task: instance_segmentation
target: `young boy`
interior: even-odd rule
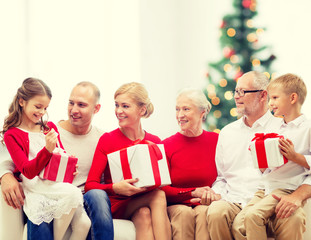
[[[255,193],[254,197],[243,210],[242,217],[238,221],[244,221],[244,227],[234,228],[240,224],[233,224],[232,232],[236,240],[243,239],[267,239],[266,228],[269,219],[275,212],[276,207],[279,202],[281,196],[290,194],[302,184],[307,184],[311,185],[311,176],[308,175],[311,164],[311,123],[301,112],[301,108],[307,93],[306,86],[301,78],[293,74],[285,74],[271,81],[268,86],[268,92],[270,100],[269,104],[273,111],[275,116],[282,117],[284,121],[278,133],[285,136],[287,139],[279,139],[280,152],[290,161],[278,168],[266,169],[263,174],[263,186]],[[302,235],[305,230],[305,214],[300,206],[295,212],[297,219],[297,224],[294,229],[288,229],[284,231],[297,231],[297,239],[302,239]],[[290,216],[294,212],[289,212],[286,217]]]

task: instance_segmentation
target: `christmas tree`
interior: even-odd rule
[[[206,123],[209,130],[218,132],[227,124],[237,119],[237,114],[233,94],[237,80],[246,72],[254,70],[264,72],[268,78],[273,78],[270,69],[271,64],[276,57],[270,53],[268,46],[260,46],[259,40],[260,36],[266,30],[262,28],[256,28],[253,19],[257,14],[256,5],[256,0],[233,0],[234,13],[224,16],[220,28],[220,42],[223,57],[219,61],[209,64],[209,70],[207,74],[208,84],[205,90],[206,95],[212,104],[212,109],[208,116]]]

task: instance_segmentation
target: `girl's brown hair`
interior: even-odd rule
[[[19,103],[19,100],[22,99],[26,101],[28,101],[32,98],[38,95],[44,96],[46,95],[50,99],[52,98],[52,94],[50,89],[42,80],[34,78],[28,78],[23,81],[22,85],[17,91],[9,108],[9,113],[7,117],[5,118],[4,122],[3,129],[0,133],[2,137],[7,130],[12,127],[18,127],[22,122],[22,108]],[[40,123],[42,130],[48,130],[49,128],[43,120],[41,119]]]

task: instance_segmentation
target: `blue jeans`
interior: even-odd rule
[[[28,218],[27,223],[27,239],[30,240],[42,240],[40,239],[48,240],[52,240],[54,239],[53,234],[53,221],[49,223],[44,222],[39,225],[33,224]]]
[[[113,222],[111,212],[111,206],[110,201],[107,194],[104,190],[97,189],[93,189],[84,194],[84,206],[87,213],[91,221],[91,228],[87,238],[88,240],[92,239],[93,240],[113,240],[114,236]]]
[[[91,221],[91,228],[88,235],[87,240],[113,240],[114,236],[113,223],[111,212],[111,208],[110,201],[107,194],[104,190],[94,189],[87,192],[84,196],[84,206],[87,213]],[[44,222],[39,225],[34,224],[28,219],[27,226],[27,240],[42,240],[40,239],[48,240],[53,240],[53,221],[49,224]]]

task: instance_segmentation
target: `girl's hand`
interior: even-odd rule
[[[138,181],[137,177],[136,179],[130,179],[122,180],[121,182],[115,183],[114,183],[112,187],[114,192],[117,194],[127,196],[131,196],[133,195],[147,190],[147,188],[143,187],[136,187],[131,184],[134,183],[138,182]]]
[[[45,146],[47,150],[51,153],[53,152],[56,146],[57,140],[57,138],[58,134],[54,131],[56,130],[52,129],[46,134],[45,138],[46,142],[46,146]]]
[[[75,172],[73,174],[75,178],[76,174],[77,176],[79,172],[78,171],[78,164],[76,164],[75,168]]]

